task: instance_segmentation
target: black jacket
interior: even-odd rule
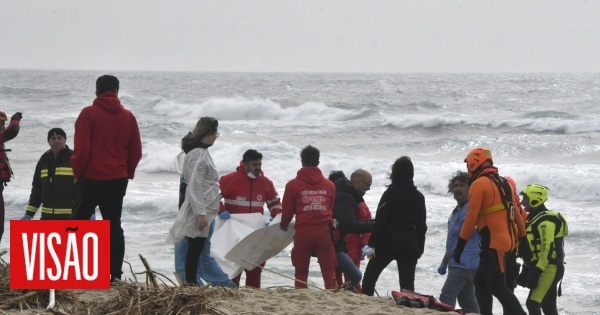
[[[374,230],[375,220],[358,220],[356,216],[358,209],[358,204],[364,201],[362,197],[358,195],[358,192],[349,180],[345,179],[340,179],[335,182],[336,189],[336,193],[333,211],[334,219],[338,220],[339,239],[335,240],[335,246],[336,252],[342,251],[346,252],[345,234],[357,234],[368,233]]]
[[[405,253],[411,253],[419,256],[423,254],[425,242],[425,235],[427,230],[425,198],[412,183],[395,186],[389,186],[382,196],[377,209],[375,227],[369,240],[369,246],[374,247],[376,252],[384,252],[392,254]]]
[[[36,166],[32,184],[32,188],[28,205],[25,213],[33,217],[42,204],[42,219],[69,219],[71,214],[72,206],[74,176],[70,161],[73,151],[67,147],[61,151],[56,159],[50,149],[42,155]]]

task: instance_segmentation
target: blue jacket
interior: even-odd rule
[[[457,263],[453,258],[453,252],[457,245],[458,240],[467,212],[468,202],[461,206],[457,206],[453,211],[449,218],[448,225],[448,232],[446,244],[446,254],[449,259],[448,267],[450,268],[454,267],[464,269],[477,269],[480,260],[479,255],[480,249],[478,239],[478,233],[476,229],[475,230],[467,241],[464,252],[461,257],[461,264]]]

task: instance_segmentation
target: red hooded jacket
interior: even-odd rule
[[[318,229],[329,226],[333,216],[333,208],[336,191],[335,185],[323,176],[322,173],[318,167],[303,167],[297,173],[297,177],[286,184],[285,191],[283,197],[283,212],[281,226],[288,226],[294,215],[296,215],[295,228],[296,232],[305,232]]]
[[[109,91],[99,96],[94,100],[93,105],[85,107],[81,112],[75,123],[74,148],[74,153],[71,158],[71,163],[76,180],[82,176],[95,180],[107,180],[123,178],[133,179],[136,168],[142,156],[142,150],[140,134],[137,122],[133,114],[122,106],[117,96],[114,92]]]
[[[242,161],[235,172],[229,174],[222,177],[219,181],[221,189],[221,193],[224,199],[224,204],[219,212],[226,210],[232,214],[247,213],[263,213],[265,204],[266,204],[273,218],[282,211],[281,201],[277,193],[271,180],[265,177],[263,173],[257,179],[250,178],[244,169]]]

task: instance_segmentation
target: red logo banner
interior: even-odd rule
[[[110,289],[110,222],[106,220],[10,220],[10,289]]]

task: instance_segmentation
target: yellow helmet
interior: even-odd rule
[[[548,188],[542,185],[538,184],[531,184],[524,188],[521,194],[527,196],[529,200],[529,204],[532,208],[536,208],[545,202],[548,198]]]

